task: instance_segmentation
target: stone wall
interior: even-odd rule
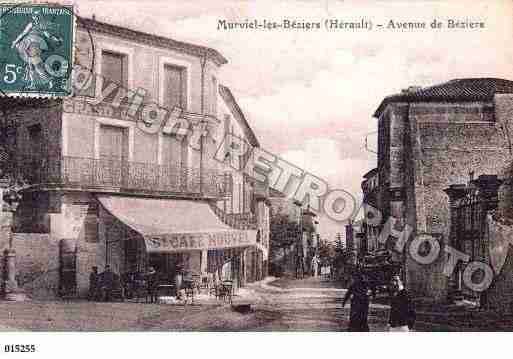
[[[391,216],[402,218],[414,229],[414,233],[434,233],[442,235],[441,246],[445,245],[448,238],[450,226],[448,196],[442,191],[452,184],[467,183],[469,179],[469,172],[473,171],[475,179],[482,174],[497,174],[502,179],[506,180],[500,191],[500,207],[502,211],[511,208],[511,187],[509,179],[511,175],[511,144],[508,138],[509,127],[502,123],[509,124],[513,114],[513,102],[511,96],[499,95],[493,103],[470,102],[466,103],[415,103],[407,104],[399,103],[389,105],[380,118],[380,132],[378,161],[380,185],[378,203],[386,221],[389,204]],[[412,260],[410,255],[406,252],[406,277],[409,288],[415,295],[430,297],[436,300],[444,300],[447,292],[447,279],[441,273],[444,262],[442,257],[430,266],[419,265]],[[394,187],[403,189],[402,198],[391,199],[389,189]]]
[[[409,118],[414,127],[411,140],[413,147],[418,146],[421,151],[413,151],[419,158],[413,158],[411,165],[414,169],[416,178],[413,193],[418,201],[415,212],[409,215],[412,220],[415,214],[417,230],[443,235],[442,245],[447,244],[450,227],[450,213],[447,195],[443,192],[450,184],[468,183],[471,170],[476,178],[482,174],[498,174],[503,179],[510,164],[510,157],[505,138],[494,121],[493,104],[488,103],[430,104],[410,104]],[[440,259],[431,266],[421,266],[409,260],[409,270],[413,282],[417,283],[414,289],[417,295],[432,297],[436,300],[444,300],[447,293],[447,279],[441,273],[444,262]]]
[[[52,157],[61,155],[61,151],[62,101],[53,101],[51,102],[45,102],[35,103],[29,106],[23,105],[13,105],[5,114],[5,120],[13,121],[18,125],[16,134],[17,138],[16,151],[17,155],[32,156],[48,156]],[[40,149],[41,153],[33,153],[34,149],[30,134],[30,130],[34,125],[39,125],[41,130],[41,136],[42,140]]]
[[[489,289],[485,294],[487,300],[486,304],[488,308],[505,312],[513,312],[513,224],[510,220],[494,215],[488,215],[487,220],[486,240],[489,245],[489,251],[490,263],[494,271],[495,277]]]
[[[29,297],[35,299],[49,299],[53,298],[57,295],[59,283],[59,245],[58,241],[52,239],[48,234],[26,233],[15,233],[13,236],[13,247],[16,252],[16,259],[17,279],[19,286],[23,288]],[[9,247],[8,239],[9,229],[3,229],[0,235],[0,248],[2,252]],[[10,213],[6,215],[2,211],[2,223],[6,220]],[[4,261],[2,260],[0,265],[1,273],[4,274]]]

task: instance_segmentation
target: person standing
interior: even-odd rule
[[[315,254],[312,259],[311,262],[312,273],[313,277],[317,277],[319,273],[318,274],[319,261],[320,263],[319,258],[317,254]]]
[[[97,300],[98,296],[98,286],[99,278],[98,267],[96,266],[91,267],[91,272],[89,276],[89,289],[88,300]]]
[[[389,331],[396,331],[407,332],[413,329],[416,317],[416,314],[414,304],[404,286],[399,276],[394,274],[391,281],[393,293],[391,299],[391,305],[389,323]]]
[[[150,302],[151,303],[157,303],[157,273],[154,267],[150,266],[147,273],[146,274],[146,280]]]
[[[363,276],[359,271],[353,275],[353,282],[345,294],[342,305],[343,308],[350,297],[351,298],[350,317],[348,331],[364,332],[369,331],[368,320],[368,314],[370,301],[369,298],[369,288],[367,284],[364,280]]]
[[[113,287],[114,285],[114,278],[115,280],[114,274],[111,269],[110,265],[106,265],[105,268],[104,272],[99,276],[99,285],[101,293],[101,299],[104,301],[108,302],[111,300]]]

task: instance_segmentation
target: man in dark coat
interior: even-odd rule
[[[150,298],[150,303],[157,303],[157,291],[158,279],[157,277],[158,275],[154,267],[149,267],[149,269],[147,273],[146,274],[146,280],[148,288],[148,293]]]
[[[416,314],[414,304],[404,286],[399,276],[396,275],[392,277],[391,285],[394,292],[391,298],[391,305],[389,323],[389,331],[400,331],[407,332],[413,329],[416,317]]]
[[[91,272],[89,278],[89,289],[88,300],[97,300],[98,294],[98,284],[99,278],[98,267],[94,265],[91,269]]]
[[[361,273],[357,272],[353,277],[353,282],[347,291],[344,297],[342,306],[344,307],[347,301],[351,297],[350,320],[348,330],[360,332],[369,331],[368,321],[368,314],[370,301],[369,298],[369,288]]]
[[[101,292],[102,300],[108,302],[111,300],[113,287],[114,285],[115,275],[112,271],[110,265],[106,265],[105,267],[105,271],[100,275],[99,282]]]

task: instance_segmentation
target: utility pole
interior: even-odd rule
[[[292,203],[298,208],[298,221],[297,219],[298,226],[298,230],[296,242],[296,279],[303,278],[304,271],[303,258],[303,251],[302,238],[303,234],[302,225],[302,203],[296,200]]]

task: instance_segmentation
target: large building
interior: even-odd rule
[[[265,277],[269,237],[269,209],[266,189],[242,173],[242,166],[233,163],[251,161],[251,157],[229,152],[236,145],[226,140],[231,134],[250,150],[259,144],[231,91],[220,84],[219,71],[228,61],[214,49],[136,31],[90,19],[80,19],[76,36],[76,62],[82,67],[75,80],[81,84],[74,97],[63,100],[29,100],[1,99],[3,122],[14,124],[15,130],[5,146],[10,153],[16,174],[29,183],[14,217],[15,227],[13,246],[17,253],[19,284],[33,296],[40,297],[71,291],[83,295],[88,291],[88,274],[92,266],[104,267],[109,264],[118,274],[145,270],[151,265],[171,280],[178,270],[233,280],[239,285]],[[0,239],[0,248],[7,248],[7,235]]]
[[[442,245],[451,245],[471,255],[471,260],[480,259],[492,264],[497,275],[491,291],[503,274],[507,245],[497,248],[497,238],[486,237],[486,228],[491,228],[497,224],[490,214],[508,218],[511,211],[511,193],[513,82],[494,78],[470,78],[454,80],[427,88],[412,87],[400,93],[385,98],[373,114],[378,120],[378,154],[377,181],[379,185],[376,204],[383,216],[383,224],[391,216],[397,219],[400,226],[409,225],[413,232],[410,238],[422,233],[437,235]],[[442,301],[446,300],[452,286],[461,287],[461,278],[448,278],[442,273],[448,257],[443,254],[431,265],[418,264],[406,250],[403,257],[406,283],[415,296]],[[463,198],[473,201],[472,196],[477,194],[478,206],[494,200],[493,192],[502,181],[496,200],[499,208],[493,213],[493,206],[481,207],[479,214],[469,214],[468,209],[477,207],[468,206]],[[462,222],[466,218],[473,218],[472,232]],[[461,271],[457,268],[455,276],[461,275]],[[457,216],[456,211],[467,214]]]

